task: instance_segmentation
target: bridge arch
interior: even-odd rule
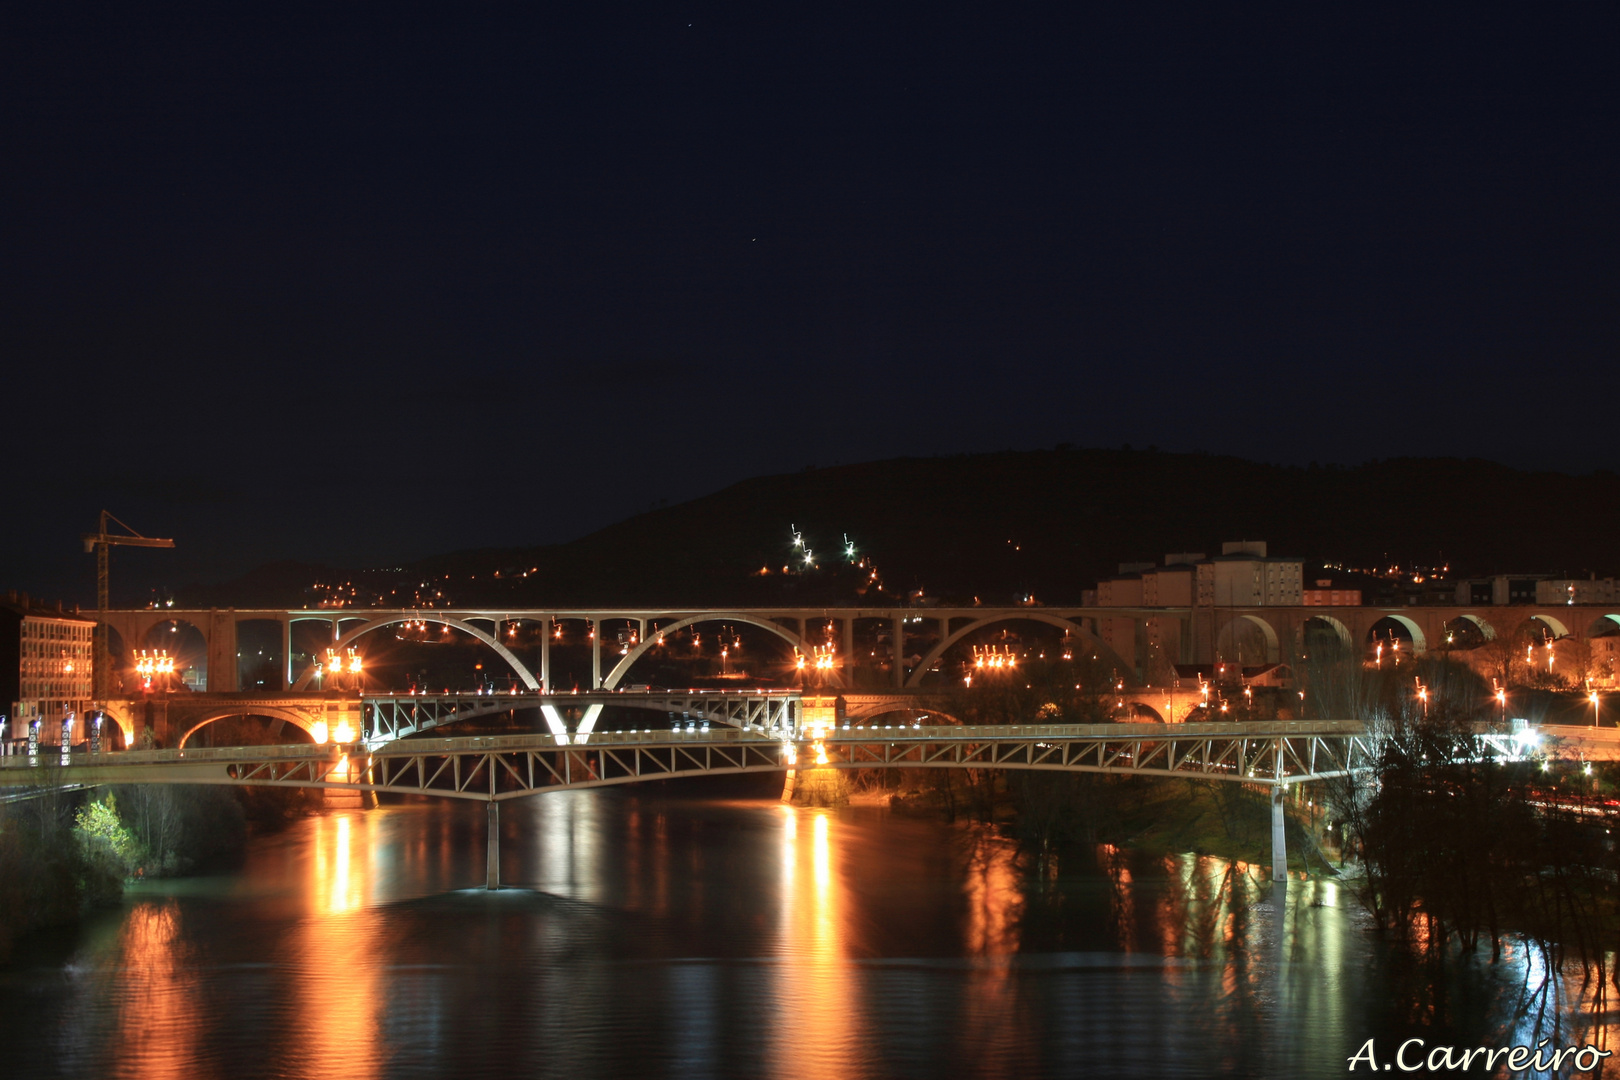
[[[1496,639],[1497,633],[1493,625],[1483,617],[1475,613],[1463,612],[1443,624],[1442,629],[1447,635],[1449,642],[1453,636],[1453,630],[1466,630],[1470,633],[1477,631],[1481,642],[1488,642]],[[1465,623],[1469,626],[1465,628],[1458,627],[1458,623]],[[1461,648],[1469,648],[1474,646],[1462,645]]]
[[[462,631],[493,649],[514,671],[529,690],[540,690],[539,681],[519,658],[489,633],[465,621],[439,613],[418,610],[393,614],[369,621],[342,634],[332,646],[337,649],[346,648],[362,635],[383,627],[409,622],[430,622],[449,626]],[[314,675],[312,669],[298,679],[291,689],[304,690]]]
[[[769,620],[737,612],[725,613],[703,613],[680,619],[655,631],[649,630],[645,638],[619,660],[603,681],[603,689],[616,689],[619,683],[629,672],[632,666],[656,644],[659,635],[673,633],[692,625],[705,622],[739,622],[764,629],[775,634],[794,647],[802,647],[804,643],[802,638],[785,627]]]
[[[1367,646],[1370,650],[1380,625],[1386,622],[1393,622],[1406,632],[1411,642],[1413,656],[1424,654],[1428,649],[1426,636],[1418,623],[1405,615],[1397,614],[1386,614],[1381,617],[1369,628]]]
[[[1539,626],[1549,632],[1554,640],[1570,636],[1570,632],[1562,620],[1550,614],[1539,612],[1530,616],[1520,625],[1519,630],[1523,633],[1527,628],[1532,630]]]
[[[201,690],[208,685],[209,671],[209,639],[204,627],[182,616],[168,615],[155,621],[146,627],[138,640],[140,649],[166,652],[175,661],[174,676],[176,682],[182,681],[187,667],[196,673],[192,682],[188,683],[193,689]]]
[[[1268,664],[1278,663],[1281,659],[1280,641],[1276,630],[1269,621],[1251,614],[1241,614],[1224,624],[1217,638],[1217,655],[1223,660],[1244,666],[1245,659],[1256,666],[1255,661]],[[1248,658],[1243,655],[1243,641],[1238,638],[1252,627],[1258,633],[1264,653],[1264,657]],[[1235,645],[1236,657],[1228,655]]]
[[[1587,628],[1587,638],[1607,636],[1620,632],[1620,614],[1611,613],[1600,616]]]
[[[296,710],[270,706],[253,706],[246,714],[241,708],[215,710],[198,717],[188,718],[188,725],[176,743],[176,748],[184,748],[190,737],[206,725],[233,716],[249,715],[284,721],[301,729],[315,741],[311,717]]]
[[[905,682],[906,688],[918,688],[935,663],[941,659],[947,650],[975,631],[1002,622],[1025,620],[1040,622],[1073,633],[1083,642],[1095,650],[1099,658],[1118,664],[1121,671],[1135,672],[1133,665],[1126,664],[1110,647],[1092,632],[1073,620],[1034,610],[1025,610],[998,614],[974,621],[945,636],[921,661]]]
[[[1303,622],[1301,629],[1302,642],[1307,631],[1314,626],[1330,631],[1337,640],[1338,644],[1348,649],[1354,648],[1354,636],[1346,624],[1334,616],[1323,613],[1314,613]]]

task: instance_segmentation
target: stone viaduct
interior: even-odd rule
[[[363,647],[368,634],[404,623],[438,624],[458,629],[487,646],[529,691],[554,691],[550,644],[554,626],[590,627],[591,667],[589,689],[614,689],[630,683],[634,665],[666,635],[686,627],[717,623],[757,626],[805,653],[828,639],[855,667],[881,670],[881,682],[896,689],[917,689],[940,682],[939,667],[947,652],[985,632],[1020,622],[1039,622],[1065,634],[1076,657],[1084,653],[1115,669],[1128,685],[1152,676],[1155,662],[1256,665],[1281,662],[1305,649],[1308,631],[1327,635],[1350,647],[1369,647],[1375,633],[1394,632],[1411,652],[1419,655],[1461,633],[1473,641],[1513,635],[1528,627],[1539,636],[1585,638],[1620,631],[1620,610],[1604,606],[1517,606],[1497,607],[1137,607],[646,609],[141,609],[108,611],[104,617],[112,632],[115,654],[169,646],[182,627],[194,627],[206,647],[206,677],[197,688],[219,693],[240,690],[238,632],[248,622],[274,628],[280,647],[276,662],[285,690],[306,689],[318,657],[294,651],[294,625],[314,624],[318,641],[330,648]],[[501,642],[513,625],[522,623],[539,627],[538,662],[523,660]],[[880,658],[857,656],[857,626],[866,622],[869,641],[872,622],[888,644]],[[129,671],[114,671],[114,696],[131,692]],[[626,629],[628,645],[603,640]]]

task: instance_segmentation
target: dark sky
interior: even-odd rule
[[[0,76],[0,327],[6,424],[4,584],[88,598],[91,564],[76,543],[102,506],[182,547],[125,563],[175,583],[236,573],[271,557],[374,564],[463,547],[552,541],[752,475],[896,455],[1127,442],[1296,462],[1453,453],[1574,472],[1615,465],[1620,70],[1615,6],[1071,4],[1052,5],[590,4],[382,6],[39,4],[4,16]]]

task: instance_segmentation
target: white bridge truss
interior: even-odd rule
[[[602,786],[678,776],[773,771],[809,766],[818,741],[833,768],[1001,768],[1166,776],[1235,781],[1277,787],[1342,775],[1369,765],[1371,750],[1362,725],[1352,722],[1285,722],[1246,724],[1146,724],[883,727],[846,726],[788,739],[755,729],[725,727],[704,731],[597,732],[584,744],[575,736],[536,735],[390,740],[381,745],[268,746],[139,751],[73,756],[67,766],[42,757],[49,769],[30,769],[28,757],[5,758],[0,766],[0,785],[39,783],[189,783],[312,787],[498,801],[554,790]]]
[[[226,784],[388,792],[483,801],[489,804],[487,887],[498,888],[497,806],[503,801],[546,792],[690,776],[784,771],[793,768],[998,768],[1218,780],[1266,786],[1271,790],[1273,879],[1287,880],[1283,792],[1291,785],[1355,773],[1373,765],[1376,738],[1361,723],[1348,721],[1249,723],[963,726],[793,725],[792,703],[778,696],[751,702],[743,696],[695,695],[660,698],[661,702],[726,700],[737,726],[451,738],[397,738],[404,720],[392,719],[393,736],[373,744],[248,746],[0,758],[0,786],[15,789],[122,783]],[[1519,759],[1530,745],[1525,733],[1480,732],[1481,755]],[[494,700],[473,695],[469,706],[441,697],[438,723],[497,709]],[[419,711],[409,722],[421,725],[427,717]],[[772,721],[779,715],[787,720],[777,732]]]
[[[540,709],[552,737],[583,743],[593,734],[596,721],[606,706],[630,707],[664,714],[665,722],[689,726],[715,725],[787,735],[795,731],[801,715],[800,694],[796,691],[617,691],[577,694],[544,694],[522,693],[364,696],[363,704],[366,721],[365,743],[373,750],[397,740],[452,723],[522,709]],[[570,732],[566,716],[571,711],[580,713]]]

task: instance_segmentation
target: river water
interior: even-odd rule
[[[1392,1050],[1401,1037],[1492,1046],[1534,1034],[1535,1013],[1512,1017],[1536,960],[1522,951],[1501,965],[1466,965],[1443,982],[1385,955],[1345,890],[1330,882],[1292,881],[1282,902],[1260,868],[1197,857],[1154,858],[1104,847],[1038,877],[994,830],[897,816],[880,809],[796,810],[765,799],[712,799],[623,789],[554,793],[502,805],[504,891],[482,891],[485,807],[445,801],[319,815],[257,841],[220,873],[134,886],[123,903],[71,932],[35,937],[0,975],[0,1073],[9,1078],[410,1077],[751,1077],[1338,1076],[1367,1037]]]

